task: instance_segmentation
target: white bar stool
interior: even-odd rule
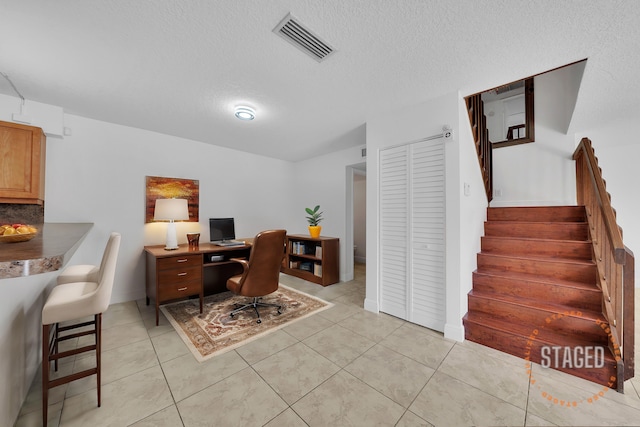
[[[100,274],[100,271],[104,269],[106,258],[106,247],[103,255],[101,263],[99,266],[86,264],[69,266],[62,271],[57,278],[57,285],[68,283],[85,282],[98,282],[98,278]]]
[[[103,258],[103,267],[99,272],[95,281],[82,281],[59,284],[53,288],[42,309],[42,388],[43,426],[47,427],[48,403],[48,393],[51,388],[82,378],[95,374],[97,375],[97,393],[98,407],[101,407],[101,331],[102,313],[108,308],[111,297],[121,236],[119,233],[111,233],[105,249],[105,254]],[[54,361],[54,368],[57,372],[59,359],[94,350],[96,355],[96,367],[52,380],[50,378],[50,363]],[[95,344],[85,346],[71,350],[59,352],[59,342],[87,335],[95,335]],[[93,320],[85,321],[76,324],[60,327],[59,323],[88,317],[93,315]],[[61,333],[92,325],[92,329],[61,335]]]

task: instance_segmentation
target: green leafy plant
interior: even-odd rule
[[[321,205],[317,205],[314,209],[309,208],[305,208],[306,213],[310,216],[306,217],[308,222],[310,226],[318,226],[320,222],[321,222],[323,218],[322,217],[323,212],[319,212],[320,206]]]

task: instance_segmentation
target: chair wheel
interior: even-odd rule
[[[234,316],[233,312],[232,314],[231,312],[230,317],[233,318]]]
[[[280,310],[278,310],[277,313],[278,315],[282,314]]]
[[[261,323],[261,319],[258,319],[257,322],[259,325]]]

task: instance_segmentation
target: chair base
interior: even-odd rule
[[[47,427],[48,409],[48,395],[49,389],[95,374],[97,377],[97,395],[98,407],[101,407],[101,333],[102,315],[101,313],[94,316],[94,320],[80,323],[68,326],[61,327],[58,323],[43,325],[42,330],[42,396],[43,426]],[[96,367],[54,379],[50,378],[51,362],[54,362],[54,370],[58,371],[58,360],[64,358],[89,351],[96,351]],[[59,342],[88,335],[95,335],[95,344],[81,347],[71,350],[59,352]],[[82,328],[87,326],[94,326],[91,329],[79,332],[66,334],[61,336],[61,332],[71,331],[78,328]]]
[[[260,313],[257,307],[277,307],[277,314],[281,314],[281,308],[283,307],[277,304],[268,303],[264,303],[259,301],[262,297],[254,297],[252,302],[235,309],[230,313],[230,317],[234,318],[234,315],[244,310],[249,308],[253,308],[257,315],[257,319],[256,323],[261,323]]]

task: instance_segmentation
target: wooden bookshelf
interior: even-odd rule
[[[326,286],[339,282],[339,238],[323,237],[314,238],[304,235],[287,235],[286,244],[286,252],[281,271],[286,274],[298,277],[311,282]]]

